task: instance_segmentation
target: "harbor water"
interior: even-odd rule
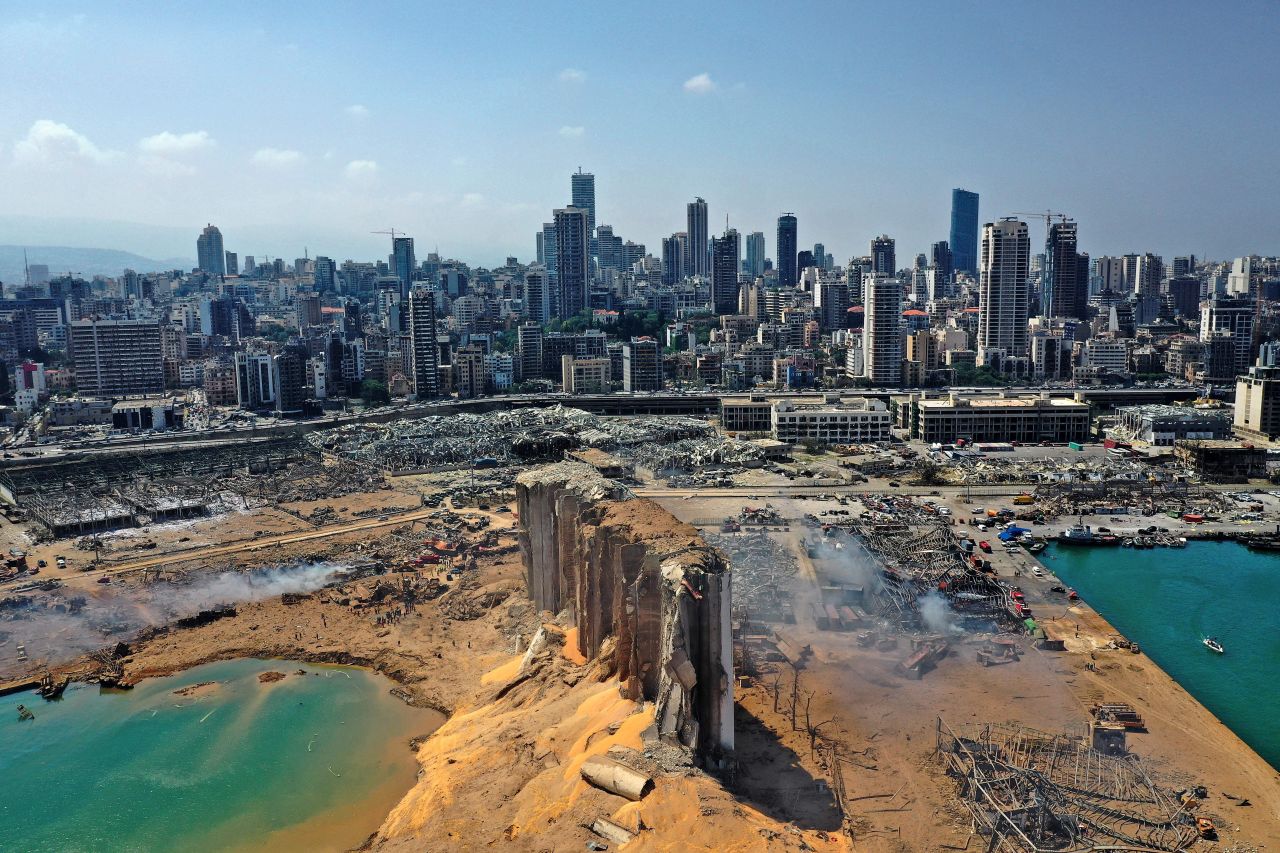
[[[387,693],[392,682],[363,669],[259,660],[238,660],[204,665],[172,677],[143,680],[134,690],[102,692],[96,687],[72,685],[61,700],[47,703],[31,693],[4,697],[0,707],[0,850],[46,851],[271,850],[338,850],[359,846],[415,781],[417,766],[407,740],[430,732],[442,721],[438,713],[411,708]],[[21,702],[35,714],[35,720],[19,721],[16,707]],[[262,683],[257,676],[269,672],[288,674],[281,680]],[[217,682],[186,693],[174,693],[203,682]]]
[[[1130,640],[1137,642],[1145,653],[1270,764],[1280,770],[1280,728],[1274,723],[1274,706],[1280,698],[1280,560],[1280,553],[1254,552],[1235,542],[1191,541],[1184,549],[1145,549],[1052,545],[1040,557],[1047,567]],[[1219,656],[1202,645],[1205,637],[1218,637],[1226,651]]]

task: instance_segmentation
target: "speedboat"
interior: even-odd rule
[[[1221,654],[1225,653],[1225,649],[1216,638],[1204,638],[1203,643],[1207,648],[1216,653]]]

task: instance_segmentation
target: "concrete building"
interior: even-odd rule
[[[439,350],[436,331],[435,294],[426,289],[417,289],[409,294],[408,327],[410,342],[410,368],[414,397],[419,400],[433,398],[439,395]]]
[[[709,274],[708,238],[708,209],[705,200],[699,197],[687,204],[687,254],[685,266],[686,275],[706,278]]]
[[[72,322],[70,326],[69,345],[75,365],[78,389],[83,394],[96,397],[157,394],[164,390],[164,376],[160,326],[156,321],[138,320],[105,320],[88,319]]]
[[[1057,443],[1088,440],[1090,431],[1090,408],[1087,403],[1051,397],[1047,395],[966,399],[953,394],[944,398],[920,400],[917,404],[916,422],[912,433],[924,441],[931,443],[954,443],[958,437],[978,442],[1009,442],[1036,443],[1047,440]]]
[[[226,275],[226,256],[223,244],[223,238],[219,229],[209,223],[202,231],[197,240],[197,248],[198,268],[210,275]]]
[[[562,366],[561,379],[564,392],[568,394],[587,394],[608,393],[611,389],[612,376],[611,359],[607,357],[587,358],[579,358],[565,354],[561,360]]]
[[[863,364],[866,378],[873,386],[896,386],[901,379],[901,363],[903,359],[902,298],[901,284],[896,278],[875,274],[864,278],[865,316],[863,334]]]
[[[1239,375],[1246,373],[1253,361],[1253,337],[1256,306],[1253,300],[1248,298],[1215,298],[1202,302],[1200,318],[1200,341],[1207,343],[1224,333],[1230,333],[1233,343],[1233,357],[1228,374],[1221,368],[1212,372],[1207,378],[1222,381],[1229,381]]]
[[[771,430],[775,439],[790,443],[844,444],[888,442],[891,438],[891,416],[883,402],[869,398],[842,398],[830,394],[819,402],[809,402],[802,399],[784,399],[775,401],[771,407]]]
[[[591,265],[587,211],[577,207],[569,207],[554,211],[554,228],[556,241],[555,315],[562,319],[573,317],[589,306],[588,294]]]
[[[1123,340],[1104,338],[1093,338],[1086,342],[1083,353],[1082,366],[1095,368],[1099,371],[1104,371],[1117,375],[1123,375],[1127,373],[1128,367],[1128,343]]]
[[[1232,415],[1228,409],[1199,409],[1186,406],[1155,405],[1121,407],[1117,412],[1117,425],[1113,437],[1144,442],[1154,446],[1173,446],[1177,441],[1194,440],[1220,440],[1230,438],[1232,431]]]
[[[624,392],[657,391],[662,389],[664,382],[661,350],[657,341],[649,337],[633,338],[623,345],[623,388]]]
[[[587,211],[588,235],[594,235],[597,221],[596,214],[596,202],[594,173],[585,173],[579,168],[577,172],[571,175],[571,206]]]
[[[271,353],[240,351],[234,355],[236,390],[236,403],[240,408],[250,410],[262,410],[275,404],[277,392],[275,383],[276,379]]]
[[[486,392],[484,359],[484,350],[480,345],[470,344],[457,349],[452,362],[452,382],[459,398],[475,398]]]
[[[993,223],[984,224],[982,234],[982,255],[979,274],[979,311],[977,341],[977,363],[980,367],[990,361],[988,351],[1001,350],[1006,360],[1025,356],[1027,351],[1030,292],[1029,274],[1030,246],[1027,224],[1014,218],[1005,218]]]
[[[1248,373],[1237,378],[1233,424],[1236,434],[1242,437],[1268,441],[1280,440],[1280,367],[1268,366],[1253,366]]]
[[[712,256],[711,283],[713,312],[718,315],[736,314],[739,301],[739,284],[740,248],[739,233],[734,229],[727,227],[722,237],[712,239]]]
[[[1199,476],[1204,482],[1245,482],[1250,479],[1265,477],[1267,473],[1267,450],[1250,443],[1224,440],[1216,441],[1178,441],[1174,446],[1174,456]]]

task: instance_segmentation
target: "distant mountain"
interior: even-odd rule
[[[169,269],[191,269],[195,264],[194,259],[176,258],[157,260],[121,250],[57,246],[34,246],[0,245],[0,278],[7,290],[24,284],[23,252],[25,248],[28,263],[48,265],[51,277],[70,272],[86,278],[98,275],[116,277],[127,267],[141,273]]]

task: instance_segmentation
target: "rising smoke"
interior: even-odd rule
[[[941,594],[935,591],[931,591],[917,599],[921,620],[928,631],[940,634],[949,634],[959,630],[949,603]]]
[[[263,600],[286,593],[308,593],[335,581],[350,565],[328,562],[204,575],[189,583],[155,582],[142,587],[104,586],[88,596],[61,590],[50,597],[0,604],[0,672],[18,663],[17,646],[23,646],[29,659],[54,663],[129,638],[145,628],[162,625],[216,607]]]

